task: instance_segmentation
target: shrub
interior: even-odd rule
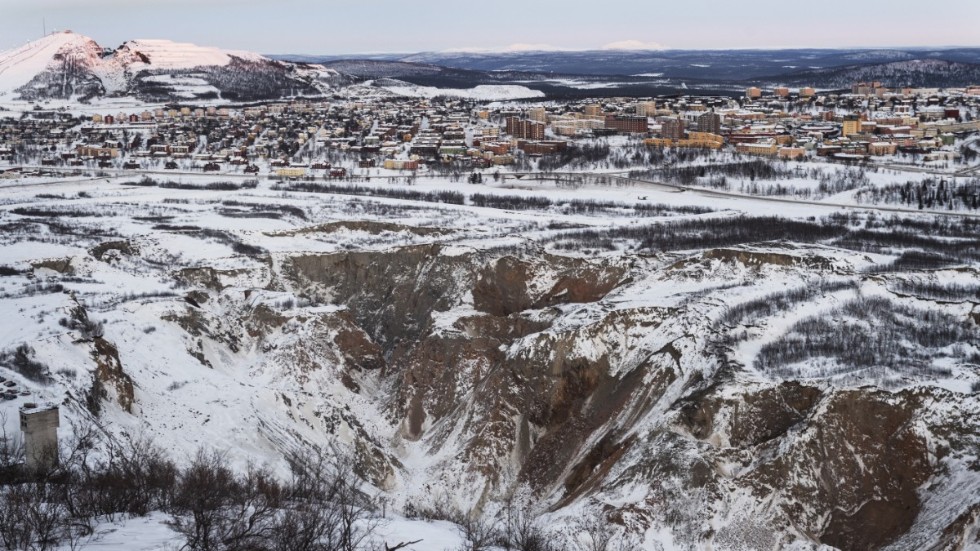
[[[35,350],[27,344],[23,343],[14,349],[0,352],[0,364],[13,370],[28,379],[43,384],[49,384],[51,380],[49,368],[44,364],[35,359]]]

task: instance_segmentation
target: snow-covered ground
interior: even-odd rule
[[[542,98],[546,95],[540,91],[517,85],[479,85],[469,89],[440,88],[428,86],[407,85],[384,86],[385,89],[399,96],[425,98],[446,97],[461,98],[482,101],[498,101],[531,98]]]
[[[403,250],[435,250],[433,257],[450,265],[504,257],[535,259],[521,288],[536,296],[599,276],[565,276],[558,267],[572,261],[623,269],[622,282],[596,300],[563,301],[566,291],[520,313],[529,327],[547,327],[510,338],[498,353],[513,363],[544,350],[589,365],[608,361],[608,377],[626,377],[641,365],[662,365],[679,371],[669,383],[653,382],[655,370],[644,376],[650,389],[663,384],[663,397],[652,406],[636,397],[624,418],[609,422],[640,435],[685,434],[669,412],[696,379],[715,377],[716,358],[702,350],[720,330],[711,323],[729,309],[776,293],[841,280],[855,287],[811,296],[785,310],[733,322],[734,347],[725,354],[738,368],[731,376],[738,388],[778,388],[793,380],[828,393],[883,384],[872,376],[836,380],[809,374],[811,365],[799,365],[794,378],[754,367],[761,348],[782,338],[800,321],[830,310],[861,294],[966,320],[976,311],[976,299],[956,303],[903,295],[898,281],[908,274],[872,274],[869,269],[893,261],[899,250],[858,251],[829,243],[769,242],[764,232],[758,242],[676,249],[628,236],[630,230],[678,221],[739,225],[741,217],[779,216],[806,223],[845,213],[864,219],[867,210],[810,202],[773,203],[765,198],[677,189],[655,184],[559,186],[556,179],[494,178],[488,172],[482,184],[457,183],[431,175],[417,177],[412,185],[393,181],[356,182],[360,194],[290,191],[263,179],[254,190],[219,191],[123,185],[132,177],[41,183],[33,181],[7,183],[0,191],[0,276],[0,352],[28,343],[36,360],[50,368],[52,382],[41,384],[4,367],[0,372],[27,394],[2,403],[7,412],[29,401],[64,403],[66,421],[87,416],[78,399],[90,386],[93,348],[63,321],[79,306],[103,326],[132,385],[131,412],[122,407],[125,385],[113,380],[100,420],[115,438],[149,437],[184,465],[201,446],[228,450],[235,466],[256,460],[285,475],[284,450],[297,445],[330,445],[377,452],[373,492],[383,492],[396,510],[445,498],[464,511],[500,490],[475,473],[490,464],[511,484],[522,467],[514,450],[496,456],[475,437],[486,419],[479,385],[493,380],[493,371],[480,375],[480,357],[445,360],[460,377],[452,381],[453,413],[440,417],[428,409],[419,436],[411,436],[392,389],[403,375],[351,368],[349,353],[338,341],[365,333],[351,321],[363,313],[340,299],[342,281],[312,281],[336,268],[326,256],[353,254],[341,263],[355,277],[379,268],[364,258]],[[666,522],[649,503],[656,488],[629,472],[641,463],[622,463],[589,500],[568,502],[547,518],[566,530],[575,514],[607,506],[628,516],[639,510],[650,518],[630,526],[638,549],[686,548],[691,529]],[[972,408],[980,373],[968,360],[977,343],[963,342],[930,358],[948,377],[902,376],[888,379],[888,390],[948,394]],[[91,549],[165,549],[177,544],[160,514],[102,525]],[[448,309],[431,312],[432,348],[491,329],[462,327],[481,317],[475,286],[451,298]],[[411,549],[455,549],[462,541],[453,524],[396,518],[378,528],[386,542],[424,540]],[[978,282],[976,260],[912,276],[969,289]],[[463,205],[365,195],[365,191],[460,192]],[[548,206],[520,209],[474,205],[474,194],[550,200]],[[425,279],[440,268],[427,256],[402,268],[426,298]],[[604,247],[575,234],[583,231],[626,232]],[[469,276],[458,267],[443,285],[445,294]],[[592,212],[570,209],[573,200],[606,203]],[[735,513],[712,512],[727,531],[737,524]],[[656,447],[652,440],[626,457],[633,461]],[[758,506],[745,494],[723,507]],[[309,281],[300,280],[295,263],[310,263]],[[206,183],[215,177],[181,176],[184,183]],[[547,427],[529,425],[534,438],[547,437]],[[640,206],[663,205],[654,215],[642,216]],[[16,415],[6,416],[7,431],[17,432]],[[64,421],[58,432],[67,440],[73,427]],[[932,221],[931,214],[910,214],[909,220]],[[560,488],[548,497],[553,505],[564,496]],[[786,537],[798,543],[804,537],[791,529]],[[385,285],[366,278],[360,286]]]

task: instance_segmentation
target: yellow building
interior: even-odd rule
[[[736,149],[739,153],[755,155],[773,156],[777,154],[779,146],[774,140],[770,142],[748,143],[737,144]]]
[[[746,90],[745,94],[746,98],[752,99],[756,99],[761,97],[762,93],[761,89],[757,87],[751,87]]]
[[[591,104],[585,106],[584,113],[587,116],[603,116],[603,107],[599,104]]]
[[[276,175],[281,178],[294,178],[305,177],[307,169],[304,167],[284,167],[276,169]]]
[[[842,135],[846,137],[851,135],[858,134],[861,132],[862,121],[857,117],[846,117],[843,122]]]
[[[723,147],[725,142],[724,137],[713,133],[692,131],[688,133],[687,138],[676,140],[665,138],[649,138],[644,140],[645,145],[650,147],[665,148],[670,147],[696,149],[719,149]]]
[[[645,102],[639,102],[636,106],[635,113],[639,116],[644,116],[651,117],[656,115],[656,103],[652,101]]]

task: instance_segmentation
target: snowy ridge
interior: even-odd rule
[[[55,66],[60,60],[86,64],[91,68],[98,64],[101,48],[88,37],[69,32],[50,34],[42,39],[30,42],[18,48],[0,52],[0,97],[8,95],[28,84],[39,74]]]
[[[266,58],[253,52],[224,50],[212,47],[204,47],[188,43],[183,43],[160,39],[144,40],[132,40],[123,44],[117,52],[117,56],[125,56],[124,59],[146,59],[145,65],[155,69],[168,70],[190,69],[205,66],[226,66],[231,62],[233,57],[255,62],[270,61]]]
[[[0,98],[31,100],[59,98],[88,100],[96,97],[130,95],[145,99],[166,99],[177,97],[188,99],[222,98],[235,100],[274,99],[289,95],[317,96],[345,82],[346,77],[333,70],[317,65],[300,65],[272,60],[252,52],[228,50],[160,39],[128,41],[107,57],[102,47],[90,38],[67,31],[54,34],[15,49],[0,53]],[[201,74],[188,75],[188,70]]]

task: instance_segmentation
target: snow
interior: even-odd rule
[[[175,96],[186,98],[195,98],[209,93],[220,94],[220,90],[208,83],[205,79],[200,76],[190,75],[155,75],[145,78],[143,82],[151,82],[165,85],[174,92]]]
[[[90,539],[82,539],[80,548],[89,551],[169,551],[178,547],[180,540],[174,532],[166,523],[172,517],[160,512],[154,512],[145,517],[138,517],[112,522],[105,522],[96,526],[94,533]],[[70,551],[70,546],[59,547],[59,551]]]
[[[405,85],[403,86],[385,86],[384,88],[399,96],[429,98],[445,96],[486,101],[496,101],[531,98],[540,98],[546,96],[543,92],[518,85],[481,85],[466,89],[440,88],[428,86]]]
[[[170,551],[181,547],[183,539],[166,524],[173,517],[161,512],[152,512],[145,517],[136,517],[113,521],[105,521],[96,525],[92,536],[80,540],[80,548],[89,551]],[[374,531],[367,539],[368,544],[382,548],[385,543],[392,546],[400,543],[417,542],[402,548],[406,551],[453,551],[465,543],[455,525],[442,521],[411,520],[398,516],[370,520]],[[71,551],[70,546],[64,545],[56,551]]]
[[[0,99],[6,100],[12,98],[17,90],[45,71],[58,69],[67,60],[71,60],[72,66],[86,69],[101,81],[107,95],[125,91],[132,77],[142,71],[180,71],[203,67],[225,67],[235,58],[253,62],[270,61],[265,57],[251,52],[230,50],[165,40],[145,39],[126,42],[109,57],[102,58],[102,48],[91,39],[69,31],[51,34],[43,38],[0,53]],[[177,96],[193,98],[195,93],[210,92],[215,90],[198,79],[185,76],[173,77]],[[303,70],[305,74],[320,78],[336,77],[336,72],[314,66]],[[165,75],[157,78],[156,82],[169,83]]]
[[[59,54],[76,53],[84,52],[94,44],[90,39],[84,36],[68,32],[52,33],[41,39],[29,42],[20,47],[0,52],[0,98],[4,99],[16,90],[29,83],[34,77],[48,68],[54,63],[54,57]]]
[[[36,182],[7,185],[0,216],[5,222],[17,219],[10,209],[25,204],[106,210],[104,219],[72,219],[72,223],[110,228],[140,249],[139,255],[98,262],[85,252],[94,244],[80,234],[62,238],[44,234],[2,235],[0,264],[23,268],[34,259],[71,258],[77,280],[63,282],[106,327],[107,337],[117,346],[125,371],[137,382],[135,415],[107,406],[104,420],[115,434],[145,435],[185,462],[201,444],[231,450],[236,466],[252,459],[282,471],[281,450],[299,443],[373,445],[399,462],[385,483],[393,508],[446,494],[461,507],[473,506],[486,482],[458,458],[480,417],[473,411],[479,402],[468,361],[454,365],[465,376],[454,382],[461,415],[425,419],[425,436],[417,442],[404,439],[384,397],[384,379],[372,373],[354,373],[363,393],[351,392],[339,379],[349,368],[332,343],[349,312],[342,303],[309,308],[297,300],[295,284],[282,278],[282,265],[294,256],[347,250],[383,252],[402,245],[442,243],[446,259],[456,261],[500,245],[539,246],[560,233],[551,223],[602,230],[664,220],[600,213],[593,215],[564,213],[559,209],[512,211],[463,205],[425,204],[400,199],[276,191],[265,179],[254,189],[229,192],[119,186],[132,178],[113,178],[84,182],[53,182],[43,190],[64,199],[36,197]],[[609,359],[611,377],[625,376],[640,365],[650,366],[645,383],[673,359],[650,357],[669,343],[681,352],[677,380],[669,384],[657,404],[641,407],[642,396],[627,406],[630,415],[614,421],[638,433],[680,430],[663,419],[694,376],[710,377],[715,364],[702,356],[707,323],[729,307],[781,289],[808,284],[813,272],[799,266],[749,265],[734,261],[679,264],[699,254],[680,252],[635,255],[621,251],[598,254],[595,262],[630,261],[630,280],[598,302],[567,304],[525,313],[530,319],[555,321],[549,328],[513,341],[506,353],[513,359],[537,347],[552,347],[573,360]],[[554,200],[589,199],[635,204],[643,195],[648,202],[727,209],[698,216],[723,219],[741,214],[775,214],[799,218],[818,217],[843,210],[832,204],[768,201],[764,198],[699,190],[679,191],[659,184],[559,187],[554,180],[505,180],[472,185],[420,173],[412,190],[550,197]],[[31,341],[44,364],[88,370],[89,350],[56,322],[73,305],[67,293],[2,299],[6,314],[0,321],[0,350]],[[786,314],[758,321],[752,339],[732,352],[747,368],[735,374],[738,384],[776,385],[779,381],[750,369],[756,350],[799,319],[828,310],[845,298],[844,293],[811,301]],[[159,513],[146,518],[103,524],[92,549],[138,549],[160,551],[176,543]],[[459,547],[460,537],[452,524],[393,518],[381,524],[379,534],[388,544],[423,539],[407,549],[442,551]],[[830,259],[831,268],[818,277],[862,277],[855,272],[886,259],[822,246],[797,246],[777,251],[801,257],[818,256]],[[171,223],[223,231],[271,253],[263,260],[239,257],[228,243],[190,232],[162,231],[133,217],[148,214],[172,216]],[[208,290],[209,301],[193,310],[182,297],[190,289],[174,286],[173,272],[184,267],[214,267],[223,290]],[[254,219],[221,216],[223,200],[304,208],[308,218]],[[633,544],[642,549],[688,548],[688,535],[655,519]],[[601,488],[607,504],[646,511],[653,486],[627,480],[619,488]],[[475,315],[472,294],[464,291],[451,309],[431,315],[434,329],[450,335],[458,319]],[[445,233],[422,235],[399,229],[378,232],[342,227],[333,231],[315,231],[327,223],[358,220],[408,227],[444,228]],[[87,376],[43,387],[18,379],[39,400],[56,400],[83,391]],[[559,275],[544,268],[526,283],[533,293],[552,288]],[[965,377],[952,381],[921,381],[921,388],[963,390],[974,380]],[[196,335],[173,320],[192,312],[201,317],[207,330]],[[286,321],[246,329],[262,306]],[[729,529],[735,516],[715,511],[703,521],[715,530]],[[31,282],[25,275],[0,278],[0,292],[15,292]],[[519,465],[509,451],[496,465],[504,478],[514,476]],[[977,274],[950,270],[936,275],[946,280],[969,283]],[[735,458],[717,465],[726,476],[737,477],[743,465]],[[373,177],[361,187],[393,187],[399,183]],[[948,516],[939,500],[930,503],[937,523]],[[61,275],[38,269],[33,277],[59,282]],[[881,285],[869,277],[861,292],[881,292]],[[977,478],[962,474],[964,488],[975,489]],[[160,297],[125,297],[126,293],[171,293]],[[710,443],[723,446],[728,436],[718,433]],[[764,253],[773,249],[758,245],[743,250]],[[185,176],[186,181],[206,181],[210,176]],[[568,255],[584,259],[592,255],[576,250]],[[963,305],[951,308],[961,316],[969,313]],[[807,381],[830,389],[834,382]],[[386,207],[380,215],[366,206]],[[638,443],[636,454],[651,452]],[[83,188],[90,197],[76,197]]]
[[[224,66],[232,62],[232,57],[237,57],[249,61],[263,61],[267,59],[262,56],[251,52],[226,50],[212,47],[205,47],[192,44],[156,39],[143,39],[126,42],[121,48],[120,55],[127,54],[132,55],[136,53],[142,54],[149,58],[148,69],[174,70],[191,69],[204,66]]]

